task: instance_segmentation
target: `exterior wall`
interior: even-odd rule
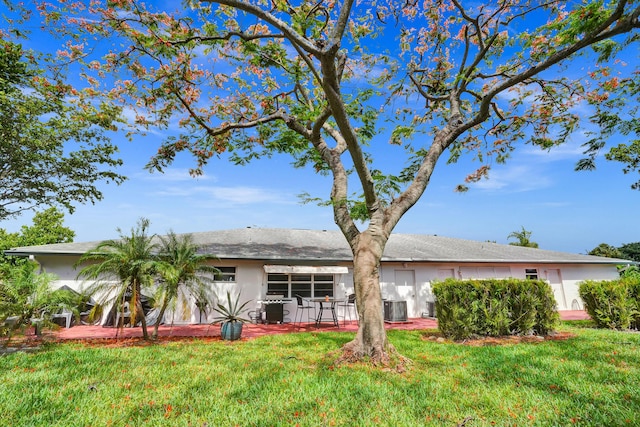
[[[410,299],[408,317],[418,317],[427,312],[427,304],[434,300],[431,285],[434,281],[453,276],[460,279],[477,278],[502,278],[511,277],[525,279],[527,269],[536,269],[540,279],[550,280],[558,301],[560,310],[584,309],[578,294],[578,283],[585,280],[612,280],[619,277],[615,265],[536,264],[513,264],[509,265],[469,263],[414,263],[386,262],[381,265],[380,274],[382,296],[386,299]],[[226,298],[226,292],[230,291],[233,295],[240,293],[242,301],[254,301],[247,306],[250,311],[260,307],[257,301],[264,298],[267,293],[267,276],[264,270],[264,265],[273,263],[267,261],[223,260],[210,263],[218,267],[235,267],[236,271],[235,281],[221,282],[214,282],[210,290],[214,301]],[[41,270],[59,276],[54,286],[66,285],[79,291],[87,288],[91,283],[76,279],[78,271],[73,266],[79,257],[62,255],[58,256],[49,255],[37,257],[41,265]],[[173,319],[173,323],[209,323],[216,315],[210,306],[201,314],[193,300],[166,316],[165,320]],[[346,298],[353,290],[353,268],[349,267],[348,273],[335,275],[334,295],[338,298]],[[284,304],[285,320],[292,321],[295,314],[296,302]],[[414,287],[406,286],[407,281],[413,281]],[[396,280],[404,280],[405,284],[397,284]]]
[[[75,270],[74,266],[79,258],[78,256],[62,255],[57,256],[51,255],[42,255],[37,257],[37,260],[40,265],[41,271],[55,275],[62,281],[69,281],[78,282],[77,276],[80,269]],[[73,288],[77,290],[77,285]]]
[[[504,278],[512,277],[520,279],[526,279],[526,269],[537,269],[539,279],[550,280],[555,270],[559,273],[560,282],[558,287],[552,286],[556,292],[556,298],[559,310],[580,310],[584,308],[583,303],[578,294],[578,286],[581,281],[588,280],[616,280],[619,276],[615,265],[583,265],[561,264],[513,264],[508,266],[493,264],[470,264],[402,263],[386,263],[381,266],[381,283],[382,297],[386,299],[395,299],[398,295],[395,278],[398,271],[414,271],[415,281],[415,293],[413,304],[408,304],[408,317],[420,317],[423,313],[427,313],[427,303],[434,300],[431,285],[434,281],[448,277],[453,273],[454,277],[459,279]],[[493,268],[493,275],[489,272]]]

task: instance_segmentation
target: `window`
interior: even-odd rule
[[[267,288],[269,293],[276,293],[283,294],[286,298],[291,298],[297,295],[308,298],[313,297],[323,297],[327,295],[333,298],[334,292],[334,276],[325,274],[268,274],[267,281]]]
[[[525,275],[526,279],[533,280],[537,280],[538,278],[538,273],[537,269],[525,269]]]
[[[216,267],[219,271],[215,273],[214,280],[221,282],[236,282],[236,267]]]

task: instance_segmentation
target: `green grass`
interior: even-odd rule
[[[389,331],[390,339],[401,353],[414,360],[409,370],[402,374],[361,365],[333,367],[330,353],[352,338],[350,333],[307,333],[271,336],[235,343],[197,341],[140,347],[110,348],[85,347],[78,344],[57,344],[35,353],[14,353],[0,357],[0,425],[7,426],[276,426],[416,426],[420,425],[455,426],[467,417],[466,427],[498,425],[607,426],[640,425],[640,334],[598,330],[565,326],[575,337],[562,341],[488,347],[473,347],[423,340],[421,331]]]

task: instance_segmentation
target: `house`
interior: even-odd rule
[[[408,234],[393,234],[388,241],[381,263],[380,278],[383,298],[395,301],[406,301],[407,317],[418,317],[428,312],[429,302],[434,301],[430,286],[433,281],[451,277],[463,279],[484,278],[526,278],[547,280],[553,289],[559,310],[583,309],[583,304],[578,294],[578,283],[585,280],[609,280],[618,278],[616,265],[630,263],[625,260],[466,240],[430,235]],[[220,271],[214,285],[218,296],[229,290],[241,291],[243,299],[253,299],[256,305],[269,294],[281,294],[286,300],[298,294],[304,297],[330,297],[343,298],[353,291],[352,255],[344,237],[339,231],[254,228],[249,228],[192,233],[194,240]],[[8,255],[30,257],[39,262],[41,269],[58,277],[57,285],[70,287],[77,290],[89,286],[78,279],[74,265],[82,254],[96,246],[100,242],[80,242],[15,248],[4,252]],[[192,310],[174,315],[173,321],[177,323],[196,323],[213,317],[212,312],[199,313],[194,300]],[[284,305],[285,320],[293,318],[296,303],[292,300]]]

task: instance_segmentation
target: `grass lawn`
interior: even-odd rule
[[[465,427],[498,425],[582,426],[640,426],[640,334],[594,330],[580,324],[566,325],[562,329],[576,335],[566,340],[512,345],[475,347],[425,340],[421,331],[390,331],[388,335],[400,352],[414,361],[405,373],[373,369],[364,365],[333,367],[330,353],[352,338],[350,333],[306,333],[268,336],[235,343],[194,341],[118,348],[90,347],[79,344],[53,344],[36,353],[13,353],[0,357],[0,425],[5,426],[275,426],[417,426],[422,425],[455,426],[466,421]]]

